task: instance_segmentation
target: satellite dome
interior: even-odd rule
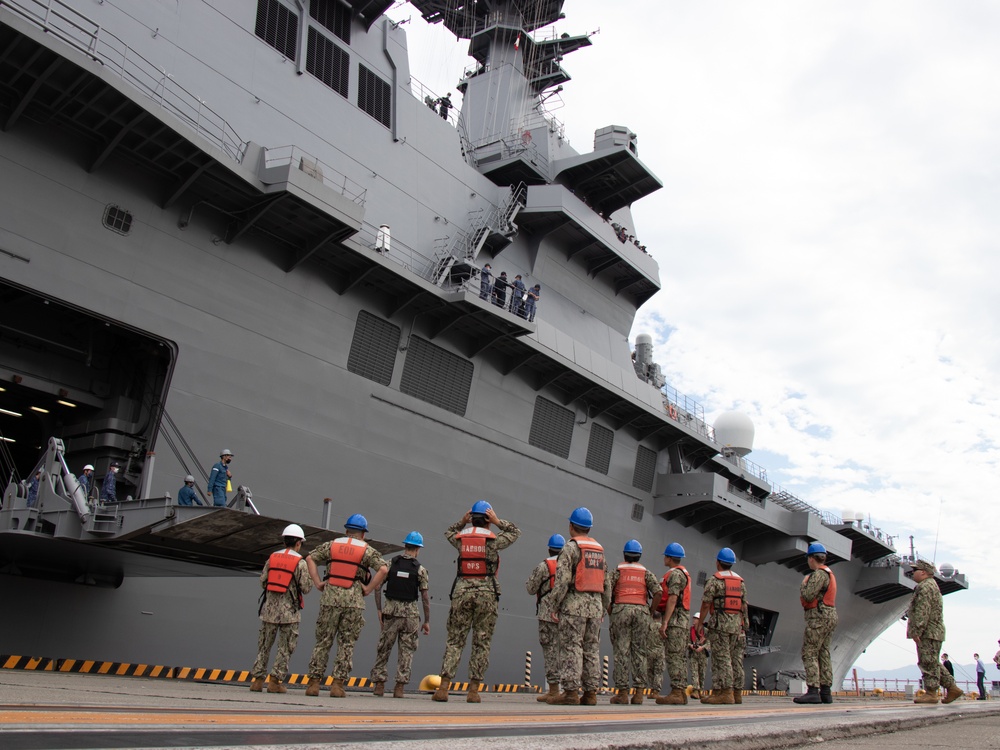
[[[745,414],[735,411],[729,411],[722,414],[715,420],[714,427],[716,441],[729,448],[741,458],[752,451],[755,430],[752,420]]]
[[[949,563],[945,563],[940,566],[939,572],[941,576],[946,579],[952,578],[956,572],[956,571],[953,565]]]

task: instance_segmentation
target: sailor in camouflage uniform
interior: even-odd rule
[[[659,635],[665,654],[666,668],[670,679],[671,691],[668,695],[655,698],[658,705],[686,705],[688,701],[685,689],[687,671],[686,646],[689,639],[689,618],[691,583],[690,576],[682,564],[686,552],[679,543],[673,542],[666,547],[664,553],[664,563],[669,569],[663,580],[663,595],[659,608],[662,613]]]
[[[943,606],[942,595],[935,579],[935,565],[922,560],[914,563],[910,574],[916,584],[907,614],[907,637],[915,642],[918,656],[918,665],[922,673],[925,694],[915,698],[914,704],[938,704],[939,687],[943,685],[948,691],[942,703],[951,703],[964,694],[951,675],[940,662],[939,655],[946,634],[943,619]]]
[[[803,704],[833,703],[831,691],[833,678],[830,651],[832,636],[838,622],[835,606],[837,587],[836,577],[826,563],[827,550],[821,543],[815,542],[809,545],[807,552],[807,561],[811,572],[804,579],[800,587],[800,601],[805,611],[805,629],[802,648],[802,658],[806,676],[807,693],[794,699],[794,703]]]
[[[310,574],[317,589],[322,591],[320,611],[317,620],[315,644],[308,670],[309,677],[306,696],[317,696],[324,678],[331,648],[335,637],[338,643],[330,697],[345,698],[344,681],[349,677],[352,666],[354,646],[364,625],[364,598],[382,583],[388,572],[388,567],[380,553],[363,540],[368,528],[367,520],[361,514],[352,514],[345,524],[346,535],[325,543],[313,550],[306,559]],[[320,580],[318,565],[328,564],[326,579]],[[370,570],[377,572],[370,578]]]
[[[287,693],[283,683],[288,673],[288,662],[296,647],[304,595],[313,588],[307,565],[299,552],[306,536],[298,524],[290,524],[282,532],[285,549],[272,554],[266,563],[260,577],[261,586],[264,590],[259,614],[261,622],[258,641],[258,654],[251,671],[252,681],[250,691],[262,692],[271,648],[277,638],[278,644],[268,689],[269,693]]]
[[[394,643],[398,640],[398,660],[393,698],[404,698],[405,685],[410,681],[412,658],[418,646],[419,631],[429,636],[430,624],[429,576],[427,569],[416,560],[423,543],[423,537],[419,532],[411,531],[404,540],[404,552],[392,560],[386,580],[386,602],[383,608],[381,597],[381,588],[375,588],[375,600],[380,622],[381,632],[377,647],[376,659],[371,672],[371,678],[374,684],[373,694],[380,697],[384,695],[384,684],[388,675],[386,667]],[[424,622],[421,628],[417,602],[418,595],[422,600]]]
[[[712,675],[712,695],[702,695],[701,702],[705,704],[733,704],[742,701],[742,684],[738,685],[739,696],[734,695],[736,687],[733,664],[738,659],[742,660],[743,654],[739,646],[739,635],[746,617],[746,589],[742,578],[731,570],[736,561],[736,556],[730,548],[724,548],[718,553],[716,563],[717,571],[705,584],[697,633],[701,637],[707,629],[713,662]]]
[[[500,589],[497,577],[499,562],[499,552],[514,543],[520,535],[520,530],[512,523],[498,518],[491,505],[484,500],[478,500],[460,520],[448,528],[445,535],[449,543],[459,550],[458,573],[452,588],[451,603],[447,625],[447,641],[440,675],[441,683],[432,697],[434,701],[447,701],[451,678],[455,675],[468,635],[472,632],[472,643],[469,660],[469,672],[470,682],[466,702],[480,703],[479,687],[488,667],[492,637],[497,619]],[[491,523],[500,531],[495,535],[490,528]]]
[[[688,649],[690,654],[690,668],[693,685],[692,697],[700,699],[701,693],[705,688],[705,681],[707,666],[707,662],[710,652],[704,636],[698,634],[698,623],[700,619],[700,611],[693,614],[689,637]]]
[[[603,547],[588,535],[593,525],[593,514],[583,507],[575,509],[570,517],[570,538],[558,558],[553,590],[550,596],[559,626],[560,650],[560,675],[563,692],[547,702],[562,705],[596,705],[596,696],[600,681],[600,628],[603,617],[611,601],[611,580],[608,574]],[[578,692],[581,684],[584,692],[582,699]]]
[[[629,703],[629,676],[631,667],[631,678],[635,691],[631,699],[632,704],[638,705],[643,703],[643,690],[648,680],[647,651],[651,616],[649,607],[658,608],[662,589],[653,574],[639,563],[642,553],[641,543],[633,539],[626,542],[623,552],[624,562],[610,572],[610,585],[612,592],[612,601],[609,608],[610,620],[610,631],[614,660],[613,679],[617,693],[611,700],[611,704],[622,705]]]
[[[549,556],[534,568],[526,584],[527,592],[536,596],[536,616],[538,621],[539,641],[543,653],[545,674],[548,686],[548,693],[544,693],[536,699],[540,702],[546,702],[549,697],[556,697],[559,693],[559,675],[558,670],[559,650],[558,625],[554,620],[549,596],[554,580],[558,555],[565,545],[565,538],[559,534],[553,534],[548,541],[548,550]]]

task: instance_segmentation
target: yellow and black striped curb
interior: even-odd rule
[[[239,683],[249,683],[251,679],[250,671],[122,663],[104,661],[8,655],[0,655],[0,669],[117,676],[127,676],[212,682]],[[480,685],[480,692],[538,692],[538,687],[507,684],[497,684],[492,686]],[[356,688],[372,687],[375,683],[369,678],[351,677],[344,681],[345,687]],[[304,685],[308,683],[309,675],[291,674],[286,681],[289,685]],[[450,690],[468,691],[469,683],[451,682]],[[328,686],[332,684],[333,677],[326,677],[322,684]]]

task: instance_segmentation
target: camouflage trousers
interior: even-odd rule
[[[297,645],[299,623],[295,622],[278,624],[274,623],[262,622],[259,633],[258,642],[258,654],[251,671],[251,677],[256,679],[265,677],[271,649],[276,639],[278,644],[271,676],[279,682],[283,682],[288,675],[288,663]]]
[[[596,691],[600,686],[601,671],[600,662],[600,638],[601,618],[589,618],[559,613],[560,664],[559,669],[560,681],[564,690],[570,692],[582,687],[584,691]]]
[[[651,689],[660,690],[662,685],[665,667],[665,644],[659,633],[659,628],[662,621],[658,619],[652,619],[648,625],[648,634],[646,644],[647,670],[647,687]]]
[[[453,678],[456,673],[459,661],[470,631],[473,636],[469,660],[469,677],[471,682],[480,682],[488,669],[492,637],[498,614],[498,601],[495,596],[480,589],[472,589],[458,594],[452,599],[447,624],[446,646],[441,671],[441,678]]]
[[[736,682],[734,672],[734,662],[739,662],[739,670],[742,674],[742,663],[743,653],[739,646],[739,635],[735,633],[728,633],[710,629],[706,629],[712,655],[712,690],[721,690],[736,687]],[[742,689],[742,682],[738,685]]]
[[[806,621],[801,654],[805,672],[807,685],[811,687],[826,686],[832,686],[833,678],[830,651],[832,636],[839,620],[836,611],[825,607],[822,613],[815,615],[810,615]]]
[[[419,636],[419,616],[411,617],[384,616],[377,648],[376,660],[371,671],[371,679],[376,682],[385,682],[388,676],[386,667],[394,644],[398,641],[398,657],[396,675],[396,682],[400,684],[409,683],[413,656],[418,646]]]
[[[666,670],[669,677],[671,688],[684,688],[687,683],[687,670],[686,647],[689,640],[689,629],[685,627],[667,627],[667,639],[663,644],[665,655]]]
[[[321,606],[317,620],[315,644],[308,670],[310,678],[322,679],[325,675],[330,652],[335,637],[338,644],[338,648],[333,670],[333,678],[338,679],[348,679],[352,668],[354,647],[365,623],[362,609],[338,607]]]
[[[693,687],[699,690],[704,690],[706,687],[705,681],[707,664],[707,651],[690,651],[690,668]]]
[[[613,649],[613,682],[617,689],[624,690],[630,687],[630,672],[632,687],[645,687],[648,679],[648,666],[647,662],[649,613],[644,605],[620,605],[615,607],[610,619],[610,636]]]
[[[918,665],[921,671],[925,692],[932,694],[936,694],[940,687],[944,686],[947,690],[955,685],[955,680],[940,662],[940,653],[942,641],[922,639],[917,647]]]
[[[552,684],[559,684],[559,643],[558,624],[550,621],[538,620],[539,641],[543,654],[545,674],[547,683]]]
[[[733,683],[734,689],[744,690],[746,682],[745,679],[744,660],[746,649],[747,640],[745,631],[741,630],[737,635],[737,639],[735,649],[732,653],[731,660],[733,672]]]

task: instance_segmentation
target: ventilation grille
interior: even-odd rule
[[[255,34],[276,49],[284,56],[294,61],[297,55],[296,44],[297,36],[298,16],[277,0],[258,0]]]
[[[644,514],[644,506],[639,503],[635,503],[632,508],[631,516],[632,520],[638,522],[642,521]]]
[[[309,7],[310,16],[340,39],[349,45],[351,38],[351,9],[341,0],[311,0]]]
[[[590,437],[585,465],[589,468],[604,474],[608,474],[614,435],[613,431],[595,423],[591,427]]]
[[[106,206],[103,216],[103,225],[110,230],[122,235],[126,235],[130,232],[134,218],[130,212],[115,205],[110,204]]]
[[[647,492],[651,492],[653,482],[657,455],[655,451],[640,445],[637,452],[634,474],[632,483],[634,487]]]
[[[568,458],[570,449],[575,419],[575,413],[540,396],[536,398],[533,417],[529,435],[529,444],[564,458]]]
[[[391,91],[390,84],[363,65],[359,65],[358,107],[373,117],[386,127],[391,127]]]
[[[400,337],[400,328],[365,311],[361,311],[358,317],[347,365],[349,371],[384,385],[390,385]]]
[[[346,98],[348,93],[349,54],[310,26],[306,67],[308,71],[329,87]]]
[[[400,384],[402,392],[462,416],[465,416],[474,369],[470,361],[415,336],[411,336]]]

